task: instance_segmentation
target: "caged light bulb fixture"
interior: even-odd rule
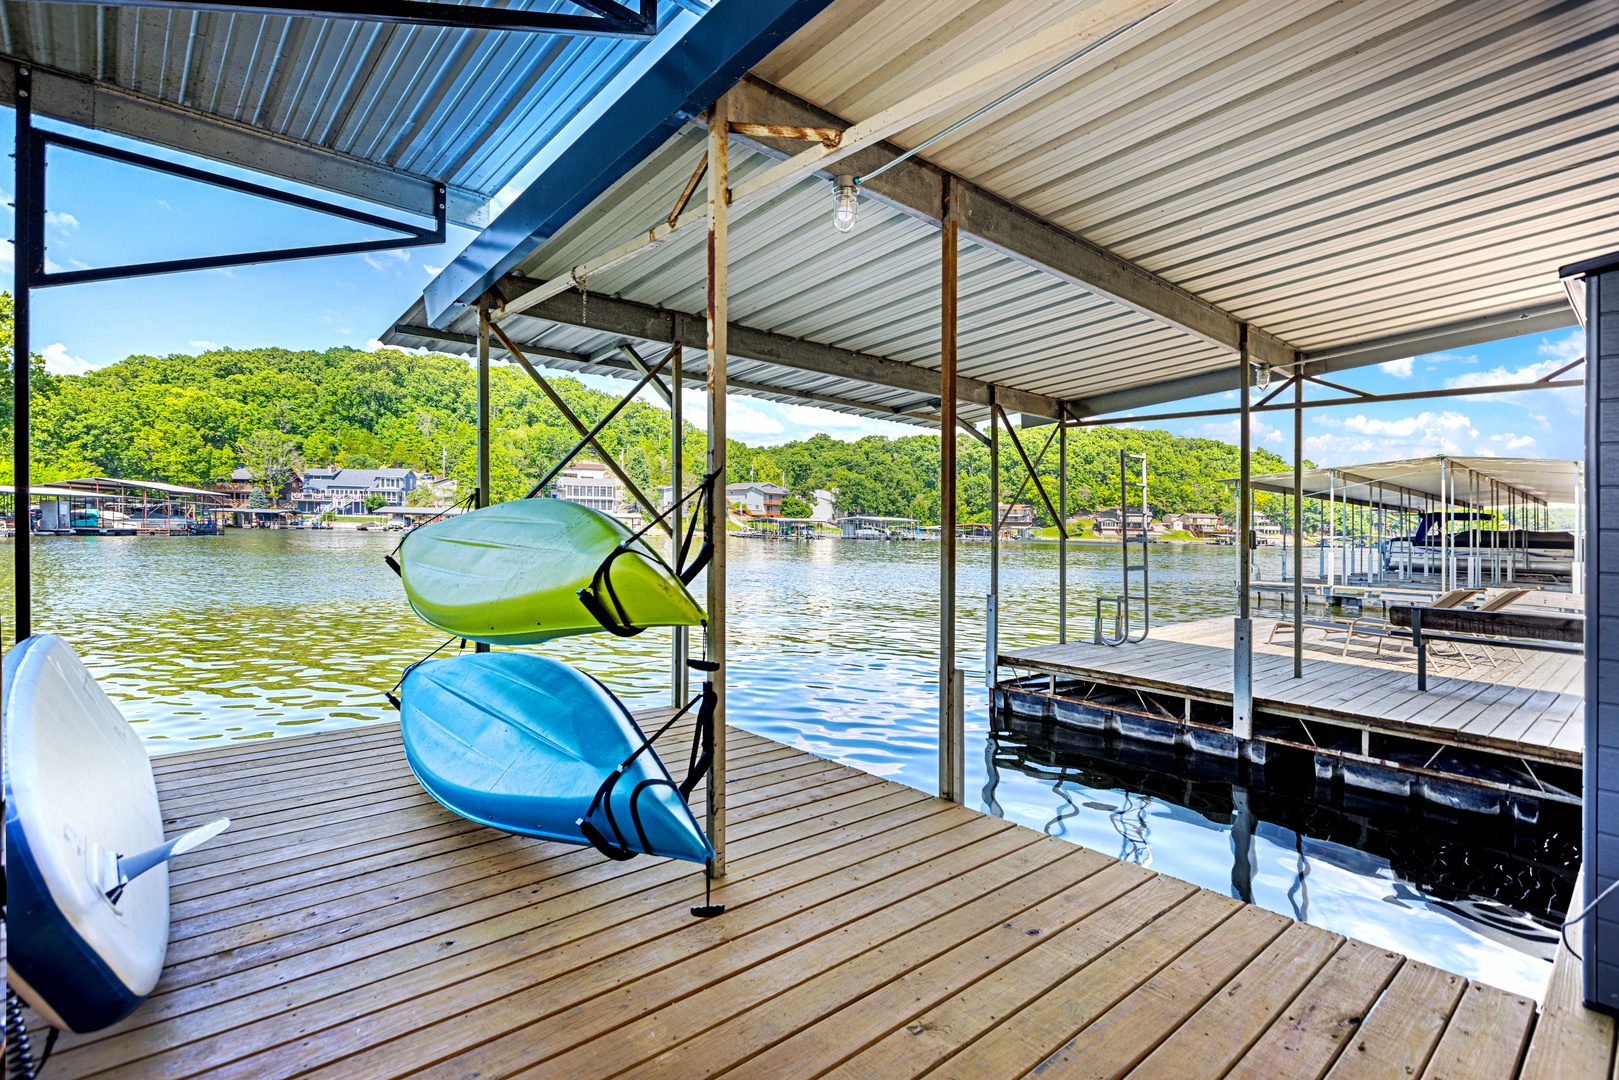
[[[833,221],[835,227],[839,232],[848,233],[854,229],[858,210],[858,194],[856,177],[849,175],[838,175],[834,182],[834,198]]]
[[[1271,366],[1267,364],[1255,364],[1253,367],[1254,383],[1257,389],[1262,392],[1268,388],[1271,378]]]

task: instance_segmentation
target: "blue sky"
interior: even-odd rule
[[[34,341],[55,372],[76,373],[139,353],[195,352],[220,345],[319,349],[337,345],[368,347],[472,235],[454,227],[444,246],[63,287],[35,292]],[[51,151],[47,255],[52,268],[71,268],[365,237],[364,227],[59,149]],[[1569,389],[1310,410],[1306,415],[1306,457],[1319,464],[1342,465],[1438,453],[1574,458],[1583,452],[1582,392]],[[1371,392],[1388,393],[1533,380],[1583,353],[1580,332],[1570,329],[1343,372],[1336,379]],[[853,417],[805,406],[788,406],[733,396],[728,419],[733,437],[758,445],[784,442],[823,431],[845,440],[871,434],[915,434],[915,427]],[[1291,419],[1286,413],[1255,417],[1257,444],[1291,458]],[[1236,440],[1236,419],[1198,419],[1154,424],[1178,434]],[[1175,405],[1176,410],[1234,406],[1235,393]],[[0,246],[0,280],[10,287],[12,252]],[[0,130],[8,143],[12,125],[9,110],[0,110]],[[5,183],[5,232],[10,233],[10,183]],[[694,399],[688,415],[700,422],[702,404]],[[121,145],[163,156],[158,150],[126,142]],[[619,384],[592,379],[605,389]]]

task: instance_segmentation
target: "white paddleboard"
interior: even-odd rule
[[[163,967],[169,928],[169,884],[166,864],[133,878],[120,892],[118,857],[146,851],[165,842],[150,759],[138,736],[64,640],[51,635],[35,635],[15,646],[3,660],[4,777],[8,935],[7,976],[11,986],[52,1024],[77,1032],[98,1030],[130,1014],[155,987]]]

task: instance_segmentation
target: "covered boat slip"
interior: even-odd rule
[[[147,141],[435,220],[487,226],[382,339],[480,356],[479,491],[490,494],[489,358],[649,380],[668,349],[672,415],[687,383],[708,389],[709,471],[725,475],[726,394],[733,392],[955,431],[1024,453],[1013,416],[1056,422],[1058,458],[1074,423],[1209,393],[1240,392],[1245,474],[1252,382],[1275,371],[1303,416],[1305,382],[1340,370],[1575,324],[1553,268],[1616,247],[1611,71],[1619,8],[1602,0],[1178,0],[951,0],[919,6],[912,0],[722,0],[663,6],[653,41],[574,43],[242,12],[193,15],[57,4],[0,4],[0,91],[43,117]],[[1528,1002],[968,810],[955,614],[955,439],[941,444],[940,800],[734,730],[722,740],[706,802],[721,919],[691,919],[704,879],[682,864],[603,862],[594,852],[499,835],[449,815],[420,791],[388,726],[166,758],[158,767],[170,825],[231,811],[239,828],[174,876],[177,917],[165,979],[151,1005],[111,1032],[66,1040],[51,1064],[65,1075],[804,1075],[1395,1075],[1607,1076],[1614,1064],[1611,1022],[1579,1062]],[[27,368],[29,289],[89,279],[44,271],[42,170],[19,152],[17,358]],[[724,711],[726,532],[716,532],[706,647]],[[27,379],[17,379],[17,484],[27,486]],[[17,544],[18,629],[28,632],[27,536]],[[857,200],[853,231],[833,225],[834,178]],[[1607,1023],[1575,1008],[1576,1029]]]
[[[173,871],[174,920],[167,969],[146,1008],[96,1036],[64,1036],[48,1066],[53,1077],[600,1077],[1017,1077],[1038,1069],[1041,1076],[1240,1077],[1606,1077],[1614,1054],[1614,1022],[1570,1005],[1568,973],[1560,968],[1546,1006],[1484,986],[744,732],[729,731],[731,867],[713,895],[728,906],[722,919],[693,920],[686,909],[704,894],[701,872],[672,861],[605,862],[592,851],[485,830],[439,808],[410,776],[393,723],[166,756],[155,762],[166,827],[172,832],[219,812],[234,818],[227,836]],[[678,746],[690,733],[678,726],[665,737]]]
[[[1322,534],[1313,551],[1305,544],[1304,576],[1319,583],[1381,585],[1415,581],[1433,584],[1442,592],[1459,586],[1545,584],[1579,592],[1583,589],[1584,509],[1584,471],[1581,461],[1440,455],[1424,458],[1306,469],[1251,476],[1252,490],[1284,496],[1291,519],[1293,500],[1314,500]],[[1573,512],[1573,529],[1560,531],[1552,524],[1553,508]],[[1283,533],[1283,545],[1296,541],[1290,527]]]

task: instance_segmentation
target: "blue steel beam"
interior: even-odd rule
[[[459,307],[473,302],[594,200],[719,97],[779,44],[830,4],[831,0],[717,0],[612,100],[601,104],[592,120],[558,136],[567,143],[545,149],[551,159],[535,179],[423,292],[429,325],[442,329]]]

